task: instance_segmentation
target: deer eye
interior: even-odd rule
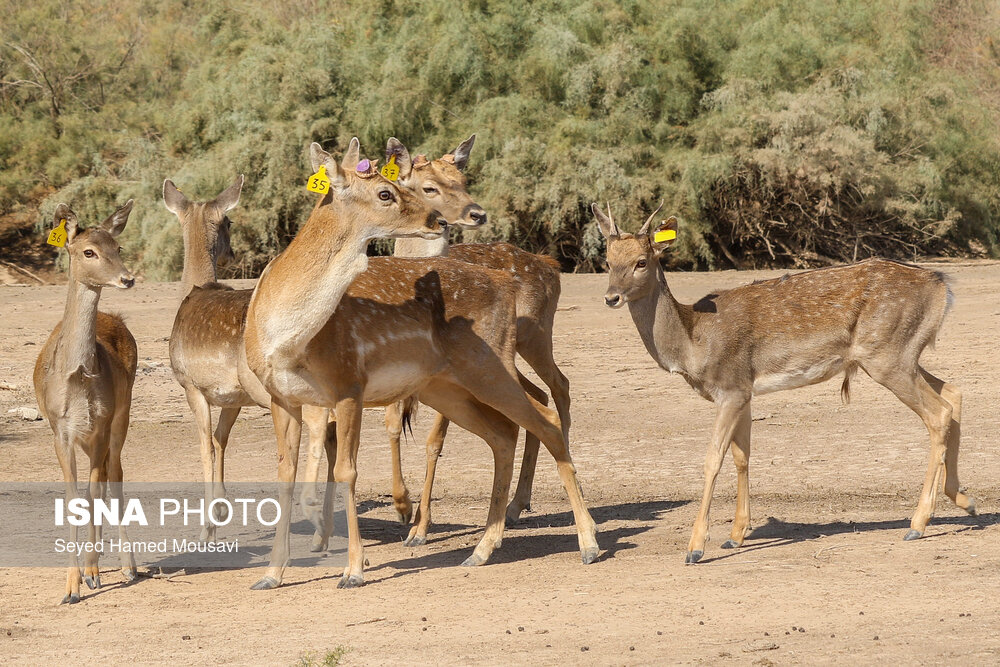
[[[439,193],[439,192],[438,188],[428,186],[423,188],[424,193],[427,194],[435,194]]]
[[[636,263],[636,268],[639,269],[645,268],[647,265],[647,260],[643,258],[644,259],[639,259]]]
[[[392,193],[387,190],[379,190],[378,196],[381,201],[389,201],[393,199]]]
[[[96,253],[93,250],[89,249],[85,249],[83,255],[88,258],[92,258],[96,257]]]

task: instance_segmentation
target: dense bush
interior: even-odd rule
[[[40,231],[57,201],[67,201],[89,218],[107,215],[115,202],[137,198],[136,213],[123,241],[146,276],[159,280],[179,275],[181,252],[178,224],[159,202],[160,183],[169,176],[192,198],[211,198],[241,172],[248,175],[241,206],[232,214],[239,275],[252,275],[290,240],[308,212],[306,146],[314,140],[338,151],[356,134],[373,157],[392,134],[420,152],[443,154],[472,132],[479,134],[470,169],[474,192],[494,221],[474,239],[505,239],[561,258],[566,269],[591,270],[601,265],[601,239],[587,211],[588,202],[610,200],[625,229],[637,226],[661,199],[685,224],[674,258],[678,265],[703,267],[823,264],[880,254],[906,258],[919,254],[1000,253],[1000,141],[999,9],[987,0],[842,0],[838,2],[673,0],[411,1],[242,3],[133,0],[69,3],[0,0],[0,216],[37,210]]]

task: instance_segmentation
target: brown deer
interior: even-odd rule
[[[568,381],[555,364],[552,347],[552,329],[560,291],[559,266],[554,260],[525,252],[508,243],[455,245],[449,250],[446,233],[440,240],[399,239],[393,254],[398,257],[445,256],[486,267],[510,272],[515,278],[518,289],[516,308],[517,322],[517,351],[540,376],[552,392],[566,442],[570,423],[570,401]],[[450,222],[470,229],[486,223],[486,213],[467,194],[464,172],[476,137],[474,133],[452,153],[431,161],[421,154],[412,160],[406,147],[394,137],[388,140],[386,152],[393,157],[400,171],[398,182],[437,208]],[[420,504],[414,525],[404,544],[414,546],[425,543],[430,520],[430,501],[437,460],[442,449],[449,421],[438,414],[427,440],[427,470]],[[414,410],[412,398],[386,407],[386,425],[389,433],[393,467],[393,498],[401,523],[409,523],[412,505],[401,472],[400,442],[403,428],[403,410]],[[507,522],[514,522],[529,505],[539,445],[538,438],[528,432],[517,490],[506,512]],[[305,479],[311,483],[318,480],[319,442],[311,447]],[[547,405],[548,397],[533,384],[524,380],[523,387],[539,402]]]
[[[919,415],[930,433],[931,456],[920,499],[905,540],[919,539],[932,515],[943,465],[946,495],[959,507],[975,515],[975,501],[959,489],[957,467],[960,433],[961,391],[927,372],[918,364],[922,351],[935,339],[953,297],[942,273],[884,259],[871,259],[852,265],[801,272],[708,295],[693,305],[679,304],[670,293],[659,259],[676,239],[677,219],[672,217],[651,229],[654,212],[636,235],[621,232],[609,213],[605,215],[595,204],[591,207],[607,243],[609,287],[604,300],[612,309],[627,305],[648,353],[667,371],[679,373],[699,394],[717,404],[716,420],[704,467],[705,485],[685,562],[695,564],[703,557],[709,524],[709,513],[715,482],[730,442],[738,476],[736,513],[729,539],[722,548],[740,547],[750,528],[748,464],[750,451],[751,399],[755,395],[812,385],[844,373],[842,396],[848,401],[850,379],[859,367]]]
[[[351,587],[363,584],[363,553],[357,522],[355,487],[362,407],[386,405],[417,393],[421,401],[485,440],[494,452],[495,474],[486,533],[465,565],[482,565],[502,539],[504,508],[512,474],[514,449],[518,424],[539,436],[553,455],[574,511],[583,562],[590,563],[597,557],[596,527],[583,502],[575,472],[556,414],[530,399],[523,390],[514,364],[516,287],[511,276],[448,259],[367,258],[364,251],[369,237],[415,235],[431,238],[440,233],[433,210],[408,191],[399,190],[377,175],[357,175],[348,163],[339,168],[320,152],[313,152],[317,162],[324,159],[335,182],[289,247],[268,266],[258,283],[248,311],[245,341],[247,363],[272,395],[272,413],[278,442],[282,508],[289,508],[297,464],[301,405],[325,405],[336,410],[337,449],[333,480],[346,484],[349,562],[338,587]],[[277,527],[270,568],[253,589],[278,587],[288,558],[289,515],[284,510]]]
[[[76,455],[77,445],[87,454],[89,461],[87,501],[93,509],[92,499],[102,498],[109,481],[111,497],[124,507],[121,455],[129,425],[129,413],[137,364],[137,343],[120,317],[97,311],[102,287],[131,288],[136,280],[123,264],[116,239],[125,227],[134,202],[130,200],[96,228],[82,229],[74,212],[65,204],[59,204],[55,212],[56,226],[64,220],[69,258],[69,286],[64,315],[47,340],[36,361],[33,377],[36,396],[40,411],[49,422],[55,436],[55,451],[65,479],[67,502],[78,497]],[[77,603],[80,599],[81,570],[77,554],[72,553],[62,603]],[[87,551],[82,573],[90,589],[100,588],[97,551]],[[136,578],[136,566],[133,554],[123,551],[121,555],[122,571],[128,582]],[[101,541],[101,528],[94,524],[92,511],[88,542],[95,543]],[[78,527],[70,525],[70,542],[77,542]],[[126,528],[120,525],[118,534],[123,542],[127,542]]]

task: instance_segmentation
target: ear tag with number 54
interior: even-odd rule
[[[327,175],[325,166],[321,165],[316,173],[310,176],[307,183],[307,190],[314,193],[325,194],[329,191],[330,181]]]
[[[393,182],[397,181],[399,174],[399,168],[395,161],[395,155],[391,155],[387,163],[382,168],[380,172],[383,177]]]
[[[675,240],[677,235],[676,230],[670,229],[658,231],[654,234],[654,242],[659,243],[667,241]]]
[[[58,227],[50,231],[47,240],[48,244],[58,247],[64,247],[67,239],[67,233],[65,227],[67,220],[62,218]]]

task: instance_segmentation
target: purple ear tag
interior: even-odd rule
[[[369,159],[363,159],[357,164],[356,171],[360,174],[366,174],[370,170],[371,166]]]

